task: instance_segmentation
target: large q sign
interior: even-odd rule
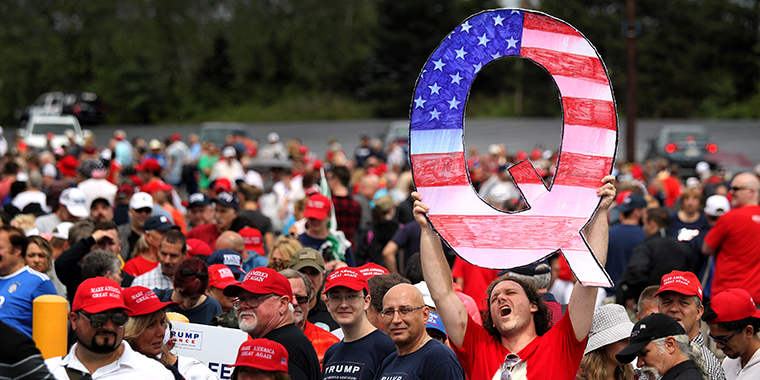
[[[528,265],[560,249],[579,282],[587,286],[611,286],[611,280],[592,252],[581,232],[598,208],[600,200],[596,194],[601,178],[611,172],[617,144],[617,123],[616,108],[608,74],[596,50],[584,36],[567,23],[542,13],[515,9],[502,9],[483,12],[470,17],[447,36],[430,57],[418,79],[411,108],[410,153],[415,185],[430,209],[428,217],[435,229],[464,260],[479,266],[500,269]],[[474,78],[485,65],[504,56],[516,56],[529,59],[548,71],[558,87],[563,111],[562,139],[556,173],[548,188],[529,161],[525,160],[508,169],[530,209],[509,214],[495,209],[480,199],[469,181],[464,151],[464,111],[467,97]]]

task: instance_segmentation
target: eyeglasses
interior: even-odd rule
[[[259,306],[262,300],[271,297],[276,297],[275,293],[262,296],[240,296],[233,299],[232,303],[235,308],[237,308],[243,303],[247,304],[251,308],[255,308]]]
[[[298,304],[305,304],[309,301],[309,297],[305,296],[295,296],[295,298]]]
[[[740,329],[738,330],[737,330],[727,338],[720,338],[712,337],[714,336],[708,334],[709,338],[716,343],[721,345],[726,346],[729,340],[735,336],[738,333],[744,329]]]
[[[513,353],[511,353],[506,355],[504,362],[500,367],[502,371],[500,378],[500,380],[512,380],[512,375],[511,371],[521,360],[519,356]]]
[[[737,192],[737,191],[745,189],[752,189],[749,187],[743,187],[733,186],[729,188],[729,191]]]
[[[129,319],[129,315],[125,312],[103,313],[90,314],[83,311],[79,311],[78,313],[88,320],[90,324],[93,328],[98,329],[102,327],[107,323],[109,319],[118,327],[122,327],[126,324]]]
[[[405,317],[416,310],[424,308],[426,306],[421,306],[412,308],[408,307],[402,307],[398,309],[385,309],[380,312],[383,317],[390,320],[394,315],[397,311],[400,317]]]
[[[198,278],[200,280],[204,280],[208,278],[208,273],[206,272],[195,272],[190,269],[186,268],[182,268],[179,272],[184,276],[194,276]]]
[[[358,303],[358,302],[366,297],[362,295],[358,294],[349,294],[344,296],[333,294],[328,296],[328,302],[337,305],[341,304],[343,299],[345,299],[347,303],[352,304]]]

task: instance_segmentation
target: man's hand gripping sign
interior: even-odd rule
[[[415,185],[429,208],[428,217],[434,228],[457,253],[468,262],[485,267],[501,269],[528,265],[560,249],[577,279],[585,286],[612,286],[611,280],[594,255],[581,232],[601,204],[596,190],[601,185],[600,179],[611,172],[617,145],[617,121],[615,101],[607,72],[596,50],[584,36],[571,26],[545,14],[527,10],[501,9],[482,12],[469,18],[448,35],[430,57],[418,79],[411,108],[410,157]],[[563,112],[562,138],[556,172],[548,188],[527,159],[517,164],[509,170],[530,209],[513,213],[496,210],[479,198],[469,181],[464,152],[464,110],[470,87],[476,75],[486,64],[505,56],[516,56],[530,59],[550,73],[559,90]]]

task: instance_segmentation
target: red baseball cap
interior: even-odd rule
[[[367,279],[379,275],[385,275],[390,273],[389,270],[384,267],[374,263],[370,262],[357,268],[365,277]]]
[[[142,164],[137,166],[136,169],[139,172],[157,172],[161,170],[161,166],[160,164],[156,159],[152,158],[147,158]]]
[[[279,371],[288,372],[288,353],[284,346],[277,342],[262,338],[249,340],[245,342],[240,346],[237,358],[235,363],[228,367],[238,367],[240,366],[251,367],[266,371]]]
[[[760,319],[760,310],[757,310],[753,299],[749,293],[745,290],[740,288],[731,288],[717,294],[711,298],[709,306],[718,316],[713,320],[708,323],[729,322],[737,321],[751,317]]]
[[[141,191],[152,195],[154,193],[158,191],[171,191],[173,188],[173,186],[159,179],[156,179],[151,181],[145,185],[141,187]]]
[[[655,296],[656,297],[663,292],[667,291],[671,291],[688,296],[698,296],[701,301],[702,299],[702,288],[700,283],[695,274],[691,272],[684,272],[675,270],[662,277],[659,289]]]
[[[365,290],[368,294],[369,292],[367,280],[363,274],[358,269],[349,267],[343,267],[332,272],[327,278],[325,288],[325,293],[334,287],[343,286],[355,291]]]
[[[235,275],[229,267],[223,264],[214,264],[208,267],[209,279],[209,285],[219,289],[224,289],[230,285],[239,285],[240,283],[235,279]]]
[[[134,286],[123,289],[122,293],[123,299],[126,306],[132,311],[128,312],[130,316],[137,316],[150,314],[165,308],[178,306],[180,304],[176,302],[161,302],[153,290],[142,286]]]
[[[180,134],[175,132],[176,133],[173,133],[171,137],[172,137],[172,141],[180,141],[182,138]]]
[[[262,267],[254,269],[247,273],[243,280],[239,285],[233,284],[224,288],[223,295],[235,297],[242,291],[247,291],[254,294],[268,294],[272,293],[281,296],[287,296],[289,300],[293,299],[292,289],[290,283],[286,277],[270,268]]]
[[[305,218],[311,218],[319,220],[324,220],[327,216],[330,211],[331,207],[330,200],[322,194],[313,194],[308,199],[304,215]]]
[[[188,258],[196,255],[200,255],[209,256],[213,253],[209,245],[201,240],[194,238],[190,238],[186,241],[187,245]]]
[[[84,281],[79,285],[73,300],[72,311],[84,310],[85,312],[94,314],[113,309],[123,309],[130,313],[131,311],[122,298],[122,289],[115,281],[102,277],[94,277]]]
[[[238,233],[243,237],[244,242],[246,251],[254,251],[260,255],[264,255],[264,250],[262,236],[261,232],[257,229],[252,227],[245,227],[240,229]]]
[[[231,192],[232,187],[231,184],[230,180],[226,178],[220,178],[215,181],[213,189],[218,193],[225,192]]]
[[[58,161],[58,169],[62,175],[69,176],[77,176],[77,169],[79,165],[78,159],[71,155],[67,155],[63,157]]]

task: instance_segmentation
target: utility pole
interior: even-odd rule
[[[626,114],[627,114],[627,131],[626,136],[627,140],[626,149],[628,162],[635,162],[635,148],[637,104],[636,98],[637,90],[636,53],[636,39],[637,35],[636,28],[635,11],[636,9],[635,0],[626,0],[627,16],[627,29],[626,33],[627,47],[627,81],[628,81]]]

